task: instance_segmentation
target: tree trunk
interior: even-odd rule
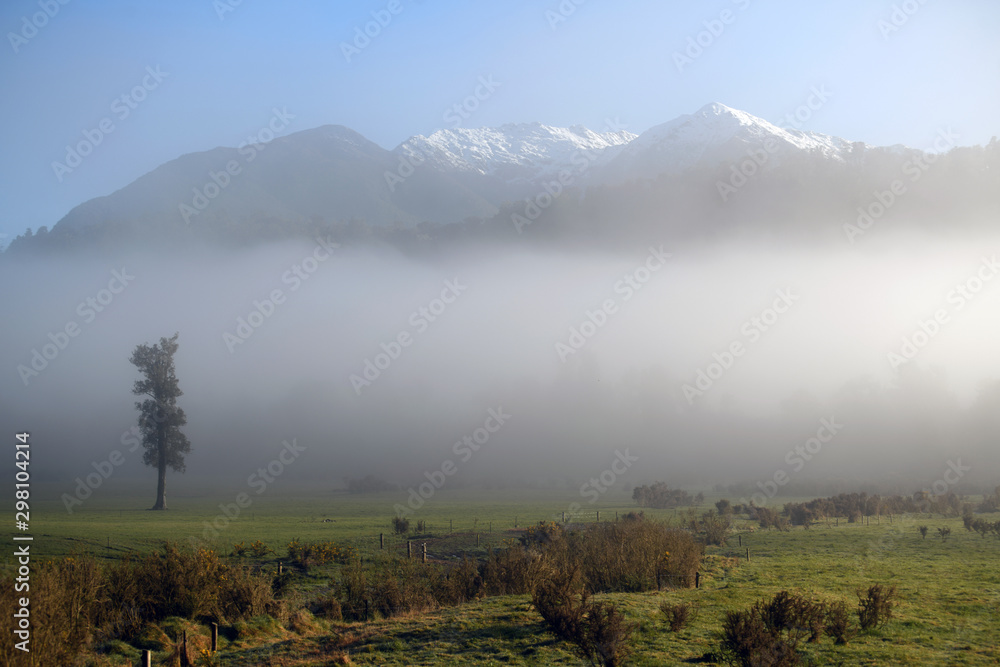
[[[156,501],[151,510],[167,510],[165,495],[166,461],[166,454],[165,447],[162,443],[159,450],[158,471],[158,480]]]

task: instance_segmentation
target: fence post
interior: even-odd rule
[[[565,511],[562,511],[562,515],[561,513],[562,518],[562,522],[565,523],[566,519],[565,515]]]
[[[380,549],[384,549],[384,533],[380,533]]]
[[[148,650],[142,650],[142,667],[152,667],[151,656],[151,652]]]
[[[700,586],[700,572],[696,572],[695,577],[695,587],[697,590]]]
[[[422,543],[422,562],[426,563],[427,558],[427,554],[426,543]]]
[[[739,542],[739,546],[742,547],[742,536],[740,535],[738,536]]]
[[[280,562],[278,564],[278,573],[280,576],[283,572],[283,564],[284,563]]]
[[[211,650],[214,652],[218,650],[218,623],[214,621],[211,625],[212,632],[211,637]]]
[[[596,522],[600,522],[600,512],[598,509],[596,512]]]
[[[748,546],[746,549],[746,556],[747,562],[750,562],[751,558],[750,557],[750,550]]]
[[[412,558],[412,542],[408,540],[407,543],[407,555],[408,559]]]

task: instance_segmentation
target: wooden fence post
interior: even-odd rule
[[[278,574],[281,575],[283,574],[283,564],[284,563],[280,562],[278,564]]]
[[[383,549],[384,549],[384,533],[380,533],[380,550]]]
[[[142,667],[152,667],[151,656],[151,652],[148,650],[142,650]]]
[[[739,546],[742,547],[742,536],[740,535],[738,536],[739,542]]]
[[[211,625],[212,632],[211,637],[211,650],[214,652],[218,650],[218,623],[214,621]]]
[[[407,555],[408,559],[412,557],[412,542],[408,540],[407,543]]]
[[[426,543],[422,543],[422,562],[426,563],[427,558],[427,554]]]
[[[562,511],[561,515],[562,517],[562,522],[565,523],[566,519],[566,515],[565,511]]]
[[[695,575],[695,587],[697,590],[700,586],[700,572],[696,572]]]
[[[746,556],[747,562],[750,562],[751,558],[750,557],[750,550],[748,546],[746,549]]]
[[[600,522],[600,512],[598,509],[596,512],[596,522]]]

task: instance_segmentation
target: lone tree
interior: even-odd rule
[[[140,413],[138,423],[143,439],[144,450],[143,463],[158,468],[158,478],[156,502],[151,510],[167,510],[165,494],[166,470],[168,466],[178,472],[185,472],[184,454],[190,452],[191,444],[179,428],[187,423],[184,411],[176,405],[176,399],[184,393],[179,389],[174,367],[173,355],[178,348],[178,332],[171,338],[161,338],[159,345],[137,345],[129,361],[143,374],[144,379],[135,381],[133,394],[148,397],[134,404]]]

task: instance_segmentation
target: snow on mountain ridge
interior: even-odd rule
[[[441,168],[519,178],[537,178],[570,166],[575,155],[583,151],[600,151],[602,155],[610,149],[626,145],[638,136],[625,131],[616,131],[599,134],[581,125],[564,128],[553,127],[536,123],[505,124],[497,128],[460,128],[449,130],[438,130],[427,137],[420,135],[412,137],[396,148],[395,152],[415,160],[425,159]]]

